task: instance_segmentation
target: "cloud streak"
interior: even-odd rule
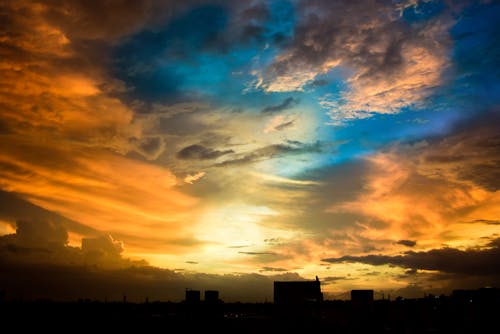
[[[320,142],[310,144],[298,142],[299,143],[292,142],[288,142],[290,143],[275,144],[256,149],[247,153],[242,153],[234,159],[224,161],[215,165],[218,167],[223,167],[235,165],[242,165],[259,162],[265,160],[282,157],[282,156],[306,154],[311,153],[320,153],[322,149]]]
[[[181,150],[177,153],[177,157],[181,159],[186,159],[191,160],[195,159],[202,160],[209,160],[216,159],[222,156],[233,153],[235,152],[232,150],[216,150],[208,148],[198,144],[194,144],[186,147]]]
[[[279,104],[266,107],[260,112],[265,113],[275,113],[280,112],[293,107],[299,103],[299,100],[292,97],[287,97],[283,102]]]

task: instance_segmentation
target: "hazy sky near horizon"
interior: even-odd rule
[[[217,289],[230,300],[263,300],[272,296],[270,282],[275,279],[322,279],[322,290],[333,295],[356,288],[392,291],[408,296],[460,288],[500,285],[500,59],[499,32],[500,6],[496,1],[399,0],[395,1],[280,0],[230,1],[77,1],[51,0],[43,1],[3,1],[0,6],[0,262],[5,269],[0,275],[0,287],[19,295],[67,298],[85,295],[98,298],[130,291],[130,295],[180,299],[185,287]],[[29,283],[34,274],[44,278],[39,285]],[[79,291],[67,282],[84,279]]]

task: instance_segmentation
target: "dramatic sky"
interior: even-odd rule
[[[500,286],[500,5],[496,1],[422,0],[273,0],[235,1],[199,0],[122,1],[6,1],[0,3],[0,289],[10,298],[119,298],[124,293],[135,299],[143,298],[181,300],[186,287],[219,289],[223,300],[272,300],[272,280],[320,278],[326,296],[339,296],[352,288],[367,288],[407,296],[422,296],[424,292],[450,293],[451,289]]]

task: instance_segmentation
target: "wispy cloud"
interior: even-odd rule
[[[194,159],[205,160],[216,159],[220,157],[235,152],[232,150],[216,150],[205,147],[201,145],[195,144],[184,148],[177,153],[177,157],[181,159]]]
[[[273,117],[266,126],[264,130],[264,133],[268,133],[285,130],[285,129],[290,128],[291,128],[295,125],[296,119],[289,116],[286,116],[278,115],[274,117]]]
[[[288,155],[297,155],[311,153],[320,153],[322,148],[320,142],[313,143],[289,142],[290,143],[274,144],[259,148],[247,153],[243,153],[236,155],[234,159],[228,159],[215,165],[218,167],[223,167],[233,165],[243,165]]]
[[[188,175],[184,178],[184,182],[191,184],[196,181],[202,178],[206,173],[204,172],[199,172],[197,173],[192,175]]]
[[[299,100],[292,97],[287,97],[283,102],[279,104],[265,107],[261,112],[264,113],[273,113],[280,112],[287,109],[291,108],[299,103]]]

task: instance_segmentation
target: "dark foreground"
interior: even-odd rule
[[[471,296],[467,294],[448,297],[431,297],[410,300],[400,299],[395,301],[381,300],[363,303],[358,303],[347,301],[327,301],[317,304],[280,306],[269,303],[252,304],[238,303],[199,303],[195,304],[163,302],[139,303],[107,303],[84,300],[68,303],[44,301],[10,301],[0,303],[0,315],[3,325],[21,331],[35,328],[39,331],[46,330],[50,332],[67,331],[137,331],[141,333],[152,330],[156,333],[208,332],[245,333],[281,333],[286,332],[321,333],[498,333],[500,317],[500,301],[497,289],[494,293]]]

